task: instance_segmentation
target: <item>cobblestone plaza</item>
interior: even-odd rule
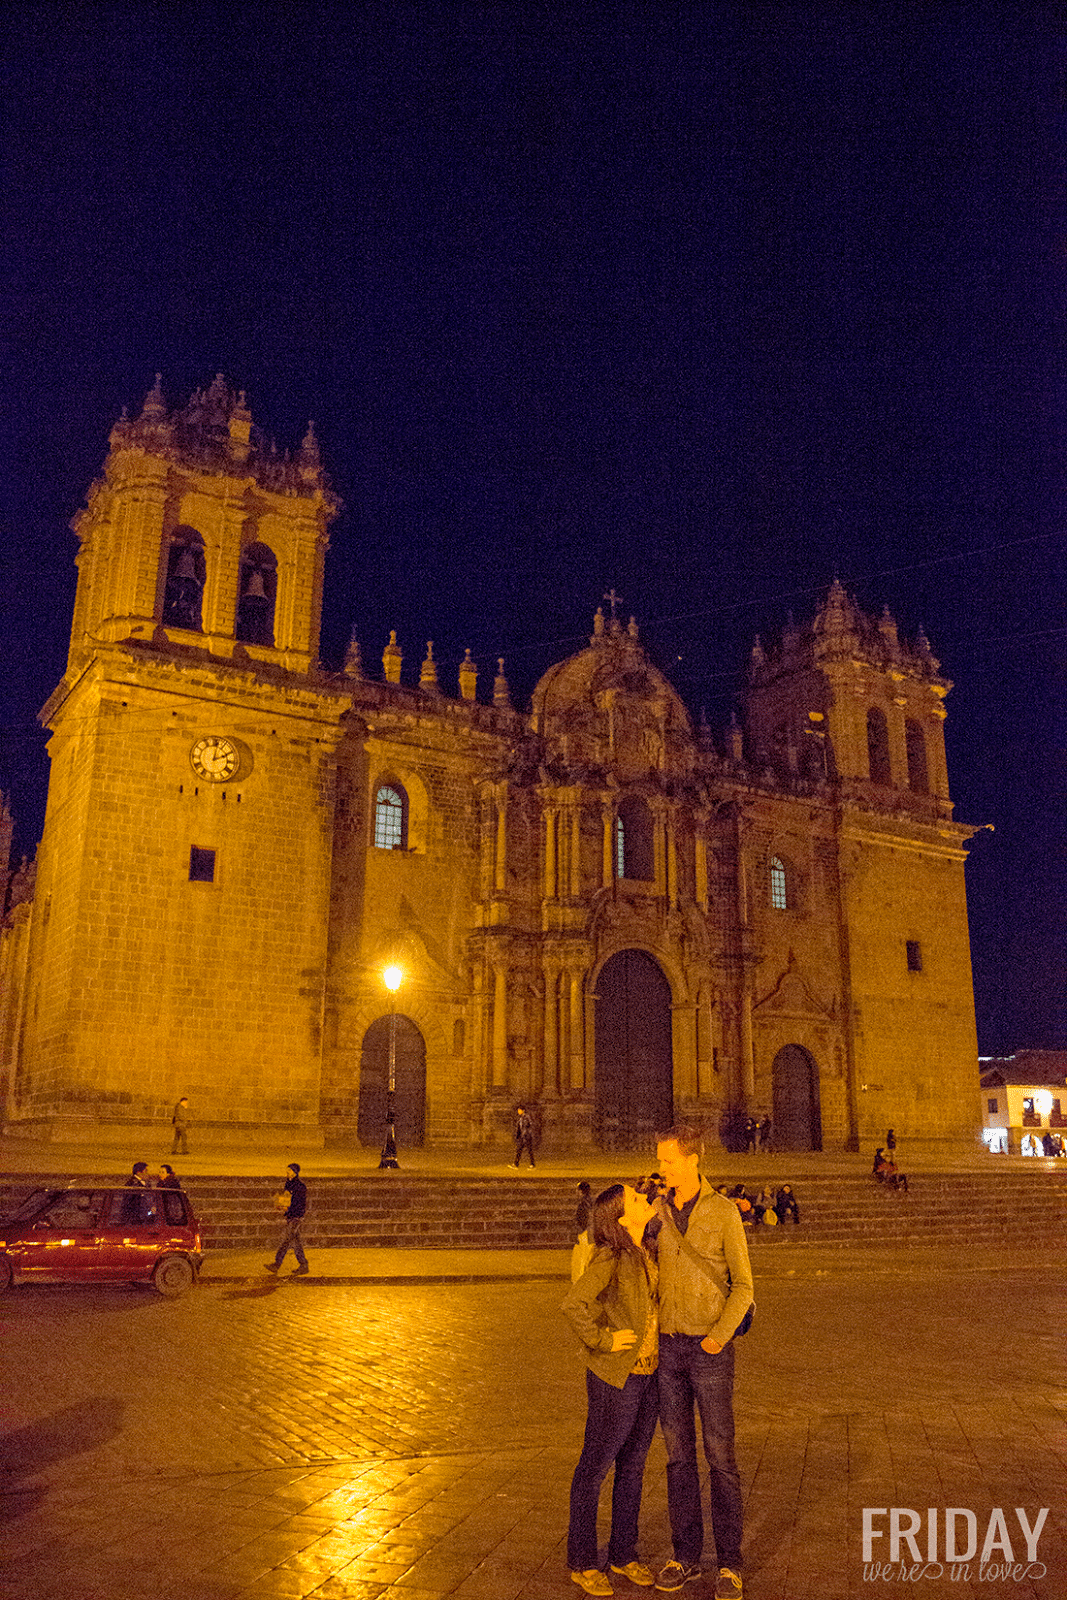
[[[559,1312],[565,1259],[559,1252],[376,1252],[371,1282],[365,1252],[320,1252],[306,1281],[266,1281],[253,1257],[214,1256],[199,1290],[170,1304],[141,1289],[28,1286],[13,1291],[0,1308],[5,1371],[2,1593],[11,1600],[119,1600],[147,1595],[196,1600],[312,1596],[325,1600],[548,1600],[576,1593],[565,1566],[567,1495],[584,1425],[583,1363]],[[757,1279],[757,1320],[738,1357],[737,1436],[746,1502],[747,1600],[898,1594],[996,1595],[1058,1600],[1067,1592],[1067,1395],[1062,1371],[1067,1298],[1052,1250],[1027,1257],[970,1259],[932,1251],[806,1254]],[[1014,1560],[1008,1572],[1002,1545],[954,1572],[944,1560],[943,1511],[954,1506],[974,1513],[980,1552],[993,1508],[1003,1508]],[[662,1443],[657,1436],[647,1469],[641,1552],[654,1566],[669,1557]],[[905,1541],[890,1564],[888,1511],[896,1506],[921,1515],[920,1555],[928,1555],[928,1508],[939,1508],[938,1563],[913,1563]],[[871,1552],[879,1571],[863,1561],[863,1508],[885,1508]],[[1049,1509],[1030,1564],[1015,1507],[1030,1523]],[[714,1588],[707,1576],[684,1593],[700,1600]],[[637,1593],[620,1577],[615,1592]]]

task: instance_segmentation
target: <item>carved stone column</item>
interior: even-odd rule
[[[492,1084],[494,1091],[506,1089],[508,1084],[507,1065],[507,967],[503,960],[494,964],[494,988],[492,1042]]]
[[[583,1003],[583,980],[581,972],[571,971],[569,976],[570,992],[570,1079],[572,1092],[580,1092],[585,1086],[586,1078],[584,1052]]]

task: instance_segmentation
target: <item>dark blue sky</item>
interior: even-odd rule
[[[549,662],[582,642],[603,591],[613,584],[695,712],[727,722],[753,634],[809,612],[836,572],[870,609],[888,603],[908,636],[923,624],[956,689],[949,701],[950,776],[960,818],[997,827],[977,841],[968,870],[981,1048],[1065,1044],[1064,654],[1062,477],[1065,37],[1053,6],[393,4],[14,7],[4,41],[5,327],[0,640],[5,662],[0,782],[17,809],[23,849],[40,834],[46,761],[34,714],[62,673],[74,585],[72,517],[104,456],[107,431],[123,406],[138,407],[157,369],[173,404],[221,370],[247,392],[257,423],[295,445],[312,416],[344,506],[328,565],[323,658],[338,663],[353,624],[371,666],[395,626],[412,673],[432,637],[446,684],[468,644],[488,679],[500,653],[519,699]]]

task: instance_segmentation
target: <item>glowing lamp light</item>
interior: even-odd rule
[[[1050,1091],[1046,1089],[1041,1089],[1034,1095],[1034,1106],[1039,1115],[1046,1116],[1051,1113],[1053,1106],[1053,1097]]]
[[[392,992],[397,991],[403,979],[403,973],[401,968],[395,965],[389,965],[383,971],[383,980],[387,988]]]

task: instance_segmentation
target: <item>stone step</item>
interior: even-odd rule
[[[756,1227],[748,1231],[754,1250],[811,1246],[869,1247],[956,1242],[962,1244],[1067,1244],[1067,1170],[993,1171],[988,1174],[922,1172],[913,1179],[908,1197],[897,1197],[863,1176],[815,1176],[793,1184],[802,1215],[802,1226]],[[311,1179],[306,1242],[317,1247],[564,1248],[572,1242],[576,1198],[573,1180],[548,1177],[422,1177],[393,1173]],[[186,1184],[203,1228],[206,1249],[273,1249],[279,1236],[280,1219],[269,1203],[278,1183],[262,1177],[190,1177]],[[0,1180],[0,1212],[6,1211],[34,1187],[65,1185],[66,1176],[21,1174]],[[763,1185],[758,1175],[745,1184],[751,1194]],[[111,1174],[79,1181],[120,1182]]]

